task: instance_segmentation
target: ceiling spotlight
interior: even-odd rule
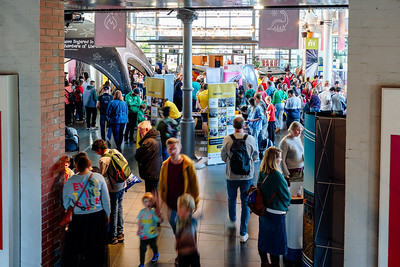
[[[259,5],[259,4],[252,7],[256,10],[260,10],[264,9],[264,6],[263,5]]]

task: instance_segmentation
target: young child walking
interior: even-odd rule
[[[154,198],[152,193],[148,192],[143,195],[142,200],[145,207],[139,213],[137,217],[138,221],[138,230],[137,234],[139,235],[140,239],[140,263],[139,267],[144,267],[145,255],[147,248],[149,244],[153,252],[153,257],[151,260],[152,263],[157,263],[159,256],[157,244],[157,238],[158,234],[157,229],[157,223],[161,220],[156,214],[154,207],[153,209],[154,203]]]
[[[193,198],[190,194],[184,194],[178,198],[177,202],[177,209],[178,217],[177,215],[176,234],[176,249],[178,253],[178,259],[179,267],[200,267],[200,258],[197,247],[197,222],[192,216],[193,211],[195,208],[195,202]]]

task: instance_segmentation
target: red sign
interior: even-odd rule
[[[262,66],[267,67],[277,67],[278,65],[278,60],[274,59],[263,59],[262,62]]]
[[[400,154],[399,156],[400,148],[400,135],[391,135],[390,167],[390,178],[389,201],[389,229],[388,240],[388,267],[396,267],[400,266],[400,223],[399,225],[400,217]]]

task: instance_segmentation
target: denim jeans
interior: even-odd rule
[[[260,142],[261,137],[260,139],[260,134],[261,130],[255,130],[250,128],[250,135],[251,135],[255,138],[256,148],[258,152],[259,150],[259,145],[261,141]]]
[[[113,124],[111,125],[114,138],[117,147],[117,151],[118,149],[121,153],[121,145],[123,138],[123,134],[125,126],[125,123],[116,123],[118,124]]]
[[[173,231],[174,235],[176,234],[176,222],[177,212],[178,211],[170,209],[172,210],[170,210],[169,222]]]
[[[109,192],[110,196],[110,204],[111,208],[110,221],[110,238],[117,237],[118,234],[122,234],[123,232],[123,207],[122,203],[123,201],[124,189],[121,190],[117,192]]]
[[[101,137],[103,140],[107,140],[105,139],[106,119],[106,115],[100,115],[100,123]],[[111,140],[112,131],[111,127],[110,127],[107,122],[107,126],[109,126],[107,134],[107,139],[110,140]]]
[[[276,117],[276,127],[279,128],[283,129],[284,125],[283,124],[283,119],[284,107],[284,103],[278,103],[274,105],[276,109],[275,115]]]
[[[252,179],[247,180],[227,180],[228,207],[229,217],[230,221],[236,221],[236,209],[237,189],[240,188],[241,207],[242,211],[241,214],[240,235],[243,236],[247,233],[247,227],[249,219],[250,214],[250,210],[248,206],[247,207],[247,202],[248,198],[246,192],[249,188],[252,183]]]
[[[320,112],[320,109],[318,108],[310,108],[310,112]]]

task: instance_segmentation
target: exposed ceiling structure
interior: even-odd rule
[[[341,7],[346,8],[349,4],[349,0],[186,0],[182,1],[176,0],[64,0],[65,6],[65,10],[100,10],[167,10],[179,8],[204,9],[248,9],[256,7],[257,8],[336,8]]]

